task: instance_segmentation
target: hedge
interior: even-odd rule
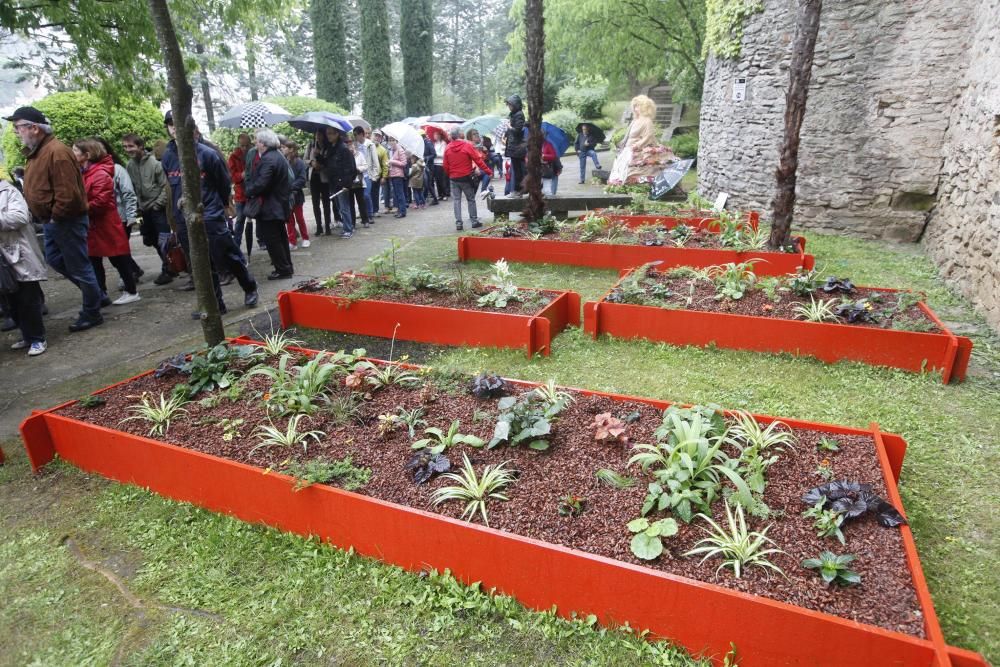
[[[557,126],[566,132],[571,141],[574,141],[576,136],[576,126],[581,122],[581,118],[573,111],[569,109],[556,109],[544,115],[543,120]]]
[[[101,136],[108,140],[121,158],[127,158],[122,151],[120,139],[124,134],[133,132],[143,137],[150,143],[166,136],[162,114],[157,107],[145,100],[134,100],[110,110],[99,97],[87,92],[61,92],[52,94],[31,104],[46,115],[52,123],[55,136],[68,146],[77,140],[91,136]],[[25,163],[20,144],[11,123],[7,123],[1,139],[6,165],[9,170]]]
[[[676,156],[680,158],[693,158],[697,157],[699,142],[699,135],[696,133],[680,134],[669,141],[669,145]]]
[[[569,109],[575,112],[583,119],[595,119],[601,117],[603,107],[607,101],[607,86],[580,87],[570,84],[560,89],[557,95],[557,107],[561,109]]]
[[[282,107],[294,116],[313,111],[327,111],[343,115],[348,114],[345,110],[336,104],[317,98],[302,96],[292,96],[290,97],[272,97],[262,100]],[[245,132],[252,135],[252,131],[246,129],[218,128],[211,134],[211,141],[217,145],[227,155],[236,148],[238,135]],[[280,123],[271,128],[278,134],[293,140],[299,144],[301,153],[312,137],[309,133],[294,129],[286,123]]]

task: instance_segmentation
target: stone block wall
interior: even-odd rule
[[[938,191],[946,134],[970,58],[976,3],[947,0],[882,0],[828,0],[824,4],[800,152],[795,227],[915,242],[923,231]],[[796,0],[764,0],[764,11],[747,20],[740,59],[733,61],[709,60],[700,118],[699,189],[710,198],[722,190],[729,193],[734,206],[768,209],[773,195],[774,177],[782,131],[790,52],[796,12]],[[746,78],[745,100],[733,101],[733,85],[737,78]]]
[[[952,112],[943,150],[944,159],[937,202],[923,240],[926,249],[944,276],[978,307],[993,328],[1000,331],[1000,0],[980,0],[975,23],[976,28],[961,94]]]

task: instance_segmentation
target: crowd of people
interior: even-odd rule
[[[394,137],[358,126],[351,131],[330,127],[317,131],[300,155],[300,145],[265,128],[239,135],[237,148],[228,156],[195,130],[196,156],[200,173],[201,211],[208,240],[213,288],[219,311],[228,312],[221,287],[235,281],[242,287],[245,307],[256,307],[260,296],[248,260],[255,245],[267,251],[272,268],[268,280],[288,279],[294,275],[293,252],[312,243],[303,210],[308,185],[315,223],[314,236],[335,234],[350,240],[359,224],[368,228],[384,212],[403,219],[408,213],[452,199],[456,230],[464,229],[463,199],[470,227],[480,228],[476,198],[507,165],[505,193],[521,195],[527,144],[521,99],[515,95],[508,99],[510,127],[503,156],[476,130],[423,131],[423,155],[409,154]],[[46,264],[67,278],[81,293],[81,309],[68,331],[81,332],[103,324],[102,309],[140,301],[138,285],[144,273],[131,255],[130,234],[137,229],[143,244],[156,250],[161,266],[153,285],[168,285],[189,269],[190,243],[183,201],[184,185],[172,114],[168,110],[163,121],[170,140],[157,152],[135,133],[120,137],[121,151],[130,159],[123,165],[105,137],[84,137],[67,146],[54,136],[52,124],[39,109],[22,106],[9,117],[28,163],[12,182],[0,180],[0,330],[19,329],[22,338],[11,346],[35,357],[47,351],[41,281],[46,280]],[[118,275],[120,295],[112,300],[107,282],[105,258]],[[195,290],[192,279],[180,289]]]

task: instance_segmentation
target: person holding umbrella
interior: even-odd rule
[[[272,130],[264,128],[257,131],[255,136],[257,152],[253,159],[250,173],[245,180],[245,192],[248,200],[244,210],[257,220],[258,233],[266,248],[274,270],[266,277],[270,280],[289,278],[294,274],[286,225],[291,213],[291,178],[288,162],[279,151],[280,143],[278,137]]]
[[[525,172],[527,151],[527,142],[524,135],[524,129],[526,125],[526,121],[520,96],[515,94],[508,97],[505,102],[510,112],[509,117],[509,125],[506,135],[506,141],[505,156],[510,158],[512,175],[511,184],[511,195],[518,197],[522,195],[521,188]]]
[[[600,129],[590,123],[580,123],[577,127],[578,134],[576,138],[575,147],[578,155],[580,166],[580,178],[579,183],[584,184],[586,175],[586,163],[588,157],[592,159],[596,169],[602,169],[596,151],[596,147],[599,142],[603,140],[603,132],[600,136],[592,130],[597,129],[600,133]]]
[[[329,146],[324,156],[317,156],[317,162],[327,177],[327,181],[335,203],[340,213],[343,230],[341,237],[347,239],[353,236],[353,223],[351,213],[350,188],[358,173],[353,153],[346,145],[343,139],[344,130],[333,127],[326,127],[325,133]]]

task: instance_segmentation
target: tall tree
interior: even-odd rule
[[[313,31],[313,44],[317,97],[350,108],[345,52],[345,31],[343,15],[344,9],[343,0],[310,0],[310,14]]]
[[[209,132],[214,132],[216,128],[214,114],[214,107],[211,93],[211,89],[205,57],[205,46],[199,41],[195,46],[195,51],[198,56],[199,71],[199,77],[206,114]]]
[[[390,121],[392,114],[392,76],[389,46],[388,14],[385,0],[360,0],[362,87],[363,116],[374,126],[380,126]]]
[[[542,136],[541,124],[544,92],[545,64],[544,60],[545,46],[543,5],[542,0],[526,0],[524,25],[526,33],[526,70],[525,74],[528,111],[529,136],[525,185],[529,198],[525,216],[529,221],[540,220],[544,214],[544,202],[541,191],[541,158]]]
[[[430,115],[433,111],[433,50],[434,46],[433,31],[433,12],[431,0],[400,0],[400,45],[403,68],[403,85],[406,115],[411,116]]]
[[[204,338],[208,346],[213,346],[224,340],[224,330],[212,284],[208,242],[204,224],[199,165],[196,159],[194,133],[195,123],[191,113],[193,92],[186,75],[184,60],[168,7],[165,0],[148,0],[150,13],[166,66],[184,188],[182,204],[190,242],[192,273],[198,301]]]
[[[789,87],[786,93],[786,105],[784,117],[784,133],[776,175],[776,191],[772,206],[772,226],[769,243],[772,248],[780,248],[791,244],[790,231],[796,197],[796,178],[801,128],[806,109],[807,96],[819,27],[822,4],[822,0],[799,0],[799,10],[789,70]]]

